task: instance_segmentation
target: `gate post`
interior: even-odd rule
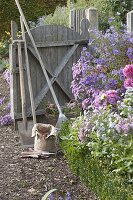
[[[96,8],[91,8],[87,9],[75,10],[73,7],[72,10],[70,12],[70,22],[69,27],[75,31],[80,33],[81,34],[80,24],[83,18],[84,19],[88,19],[90,23],[90,27],[89,28],[90,30],[94,30],[94,29],[98,30],[98,12]]]
[[[98,30],[99,23],[98,22],[98,10],[97,9],[92,7],[93,8],[86,9],[85,12],[86,18],[89,20],[90,24],[89,29],[92,30]]]
[[[127,13],[127,30],[130,34],[131,33],[133,32],[133,11],[131,11]]]

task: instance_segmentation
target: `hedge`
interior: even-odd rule
[[[45,0],[20,0],[20,5],[21,5],[27,20],[36,21],[40,15],[41,16],[47,14],[53,13],[56,7],[56,6],[61,5],[59,6],[64,6],[67,4],[67,0],[53,0],[49,1]],[[19,21],[19,13],[17,7],[15,3],[15,0],[0,0],[0,38],[1,39],[3,35],[4,37],[6,36],[5,31],[10,32],[10,25],[12,19],[18,23]]]

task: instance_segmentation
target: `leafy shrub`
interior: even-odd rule
[[[9,64],[7,60],[5,59],[0,59],[0,71],[4,71],[3,70],[8,68],[9,66]]]
[[[132,189],[129,184],[128,186],[124,179],[117,175],[112,175],[114,174],[110,172],[110,166],[106,164],[106,162],[101,160],[100,157],[94,157],[89,149],[86,145],[85,143],[81,143],[79,140],[78,133],[78,128],[80,127],[81,123],[81,118],[77,119],[76,127],[72,125],[72,121],[63,124],[62,129],[60,133],[61,142],[61,146],[66,157],[69,163],[70,167],[75,174],[80,177],[81,180],[86,183],[86,185],[92,189],[94,193],[98,196],[100,200],[106,200],[104,199],[115,200],[129,200],[133,199],[132,194]]]
[[[133,9],[133,4],[131,0],[124,0],[120,1],[116,0],[107,0],[107,1],[110,5],[113,15],[116,16],[118,13],[120,17],[119,19],[122,23],[126,23],[126,14]]]
[[[2,57],[3,58],[4,57],[8,57],[9,47],[9,40],[5,39],[7,40],[1,40],[0,43],[0,59]]]
[[[115,110],[114,107],[107,104],[104,108],[94,110],[91,106],[88,107],[88,111],[85,111],[84,114],[72,121],[65,123],[62,129],[60,134],[61,142],[61,146],[70,164],[71,169],[89,186],[90,186],[98,197],[103,200],[107,199],[112,200],[116,199],[129,200],[133,199],[132,187],[133,177],[133,144],[132,140],[133,126],[133,86],[128,84],[124,99],[120,101],[115,102]],[[132,65],[127,65],[123,70],[123,75],[126,79],[130,78],[133,81],[133,70]],[[114,102],[115,96],[111,94],[110,98],[111,102],[110,103]]]
[[[121,23],[124,24],[126,23],[126,17],[127,13],[133,9],[133,4],[131,0],[120,0],[122,1],[114,0],[98,0],[100,1],[94,0],[89,0],[85,1],[88,2],[89,6],[93,6],[97,8],[99,12],[99,22],[100,30],[105,30],[109,27],[108,18],[114,16],[112,17],[116,17],[116,20],[120,28]]]
[[[57,25],[63,25],[67,27],[69,26],[69,11],[67,7],[56,7],[56,8],[53,14],[47,15],[45,19],[44,24]]]

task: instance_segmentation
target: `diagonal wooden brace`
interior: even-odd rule
[[[78,47],[79,45],[77,44],[73,46],[72,46],[70,50],[68,50],[68,51],[64,57],[61,62],[57,67],[53,74],[54,74],[50,81],[51,81],[51,84],[53,84],[56,80],[59,75],[69,60],[75,51]],[[49,89],[48,84],[46,83],[39,93],[37,97],[35,99],[35,109],[36,109],[44,97],[48,91]],[[29,116],[31,113],[31,108],[29,108],[28,110]]]

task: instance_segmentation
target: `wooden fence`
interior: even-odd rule
[[[63,105],[67,102],[69,102],[71,98],[73,98],[70,87],[72,79],[72,67],[73,63],[76,63],[80,56],[82,48],[85,46],[87,47],[87,42],[89,37],[88,33],[89,23],[87,19],[83,19],[81,23],[81,33],[77,32],[74,30],[62,26],[52,25],[46,25],[37,27],[31,30],[34,39],[42,59],[45,65],[50,79],[60,104]],[[53,102],[53,100],[41,67],[38,61],[38,58],[36,54],[29,38],[28,34],[26,32],[26,37],[31,76],[33,91],[34,99],[35,103],[36,115],[43,115],[44,113],[45,104],[49,102]],[[11,81],[11,85],[10,89],[11,93],[11,113],[14,121],[18,120],[22,118],[21,104],[20,83],[19,71],[18,62],[18,46],[13,43],[10,46],[10,59]],[[27,117],[31,117],[31,109],[29,92],[28,85],[25,60],[24,48],[22,46],[22,60],[23,68],[26,90],[26,105]],[[15,22],[12,22],[12,26],[11,31],[13,40],[18,39],[22,39],[17,37],[17,26]]]
[[[76,10],[72,8],[70,12],[70,14],[69,27],[75,31],[81,33],[81,28],[80,23],[82,20],[82,19],[86,18],[84,19],[88,19],[89,23],[89,28],[90,30],[94,29],[98,30],[99,23],[98,20],[98,10],[95,8],[90,8],[86,9]]]

